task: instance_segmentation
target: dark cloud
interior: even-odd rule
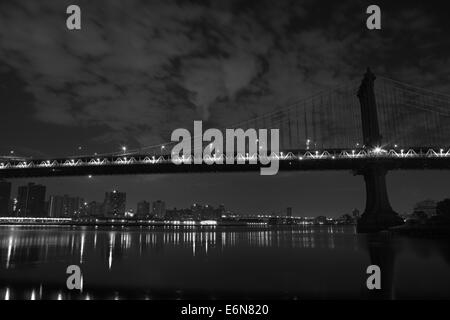
[[[425,14],[414,6],[406,10],[393,10],[383,13],[384,31],[368,33],[365,29],[365,7],[364,3],[344,2],[337,5],[325,2],[320,6],[310,1],[192,1],[79,1],[82,11],[82,32],[69,32],[65,27],[65,9],[69,1],[3,1],[0,7],[0,59],[13,70],[24,83],[24,90],[31,94],[34,119],[46,123],[75,128],[102,128],[92,141],[129,142],[142,146],[167,141],[172,130],[179,127],[190,127],[194,119],[210,120],[223,125],[239,121],[256,114],[260,114],[321,89],[331,87],[359,76],[367,64],[372,62],[380,72],[392,74],[410,81],[436,85],[436,79],[448,73],[449,55],[435,55],[432,48],[442,45],[435,40],[439,27],[432,14]],[[416,63],[407,63],[410,58],[403,58],[409,45],[422,53]]]

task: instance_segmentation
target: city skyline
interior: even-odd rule
[[[138,215],[140,205],[143,203],[148,205],[148,210],[153,216],[155,211],[154,205],[161,200],[164,204],[164,211],[189,209],[195,204],[208,205],[215,207],[223,206],[226,203],[218,201],[216,204],[209,201],[188,202],[178,205],[171,203],[164,198],[158,198],[158,199],[131,197],[136,200],[132,202],[125,200],[130,198],[130,193],[123,189],[113,188],[101,191],[102,196],[98,197],[84,197],[72,192],[53,193],[47,190],[47,186],[33,181],[27,181],[26,184],[17,182],[17,185],[9,182],[3,181],[0,192],[0,201],[3,206],[7,202],[3,198],[5,194],[10,194],[8,206],[11,206],[11,201],[16,200],[16,206],[18,205],[21,189],[30,185],[44,188],[45,214],[52,218],[52,206],[62,206],[61,201],[75,201],[79,207],[94,204],[102,206],[101,213],[109,212],[113,217],[112,209],[103,209],[104,205],[108,206],[108,196],[115,194],[124,195],[123,207],[117,210],[118,212],[129,213],[134,215]],[[355,209],[359,211],[363,208],[354,207],[346,211],[341,211],[331,215],[323,213],[313,214],[299,214],[295,207],[285,204],[285,205],[271,210],[267,209],[248,211],[233,209],[231,211],[237,214],[245,215],[252,214],[284,214],[290,209],[292,216],[302,217],[319,216],[340,217],[344,214],[349,214]],[[407,215],[414,213],[419,206],[434,206],[436,202],[450,197],[450,194],[437,199],[431,198],[415,199],[413,204],[409,210],[405,210],[402,214]],[[97,209],[89,209],[89,213],[85,212],[85,214],[100,215],[99,213],[93,214],[92,210],[99,210]],[[433,209],[428,208],[423,211],[428,211]],[[68,206],[77,206],[72,203]],[[8,191],[8,185],[12,186]]]
[[[194,202],[186,207],[167,206],[166,200],[156,199],[158,200],[143,199],[139,200],[134,206],[127,203],[127,192],[123,190],[112,189],[104,191],[104,199],[83,198],[75,194],[49,194],[46,190],[46,185],[29,182],[25,185],[18,185],[16,195],[12,190],[12,184],[1,180],[0,200],[8,204],[6,210],[0,211],[0,215],[7,216],[4,212],[8,211],[11,216],[31,217],[35,216],[58,217],[74,217],[91,215],[92,216],[108,216],[112,217],[117,216],[146,216],[151,215],[158,218],[164,218],[166,212],[173,211],[191,209],[196,206],[215,208],[209,203],[202,203]],[[21,209],[21,206],[28,205],[28,197],[35,189],[39,190],[39,194],[30,196],[41,201],[40,208]],[[292,207],[287,207],[282,210],[291,209],[287,215],[292,215]],[[216,206],[224,209],[224,204],[222,203]],[[90,208],[91,205],[102,207],[100,208]]]

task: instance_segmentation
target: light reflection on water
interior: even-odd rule
[[[366,269],[369,264],[379,264],[382,269],[384,290],[376,297],[387,298],[450,298],[450,245],[445,241],[401,238],[384,235],[376,236],[357,235],[353,226],[247,227],[209,227],[79,228],[72,227],[48,228],[0,226],[0,299],[171,299],[220,297],[227,298],[278,298],[282,299],[305,298],[370,298],[374,295],[365,289]],[[83,288],[82,293],[67,290],[65,269],[72,264],[80,265],[83,272]]]

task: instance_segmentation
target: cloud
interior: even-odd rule
[[[80,1],[82,12],[82,32],[69,32],[65,27],[65,9],[69,1],[3,1],[0,5],[0,59],[14,69],[26,85],[25,89],[33,96],[34,116],[38,121],[77,128],[101,127],[103,132],[92,139],[96,141],[131,141],[141,146],[167,141],[172,130],[181,127],[191,127],[193,120],[202,119],[217,125],[225,125],[268,112],[277,107],[314,92],[340,84],[360,75],[369,60],[377,61],[378,69],[437,86],[436,78],[443,72],[437,67],[441,62],[449,66],[448,58],[432,55],[431,51],[435,43],[430,43],[430,30],[436,30],[432,19],[412,9],[401,14],[392,22],[387,23],[388,29],[381,34],[369,34],[362,28],[360,8],[348,3],[327,20],[313,9],[313,1],[260,1],[256,3],[237,1],[218,2],[140,1]],[[421,48],[420,64],[402,63],[408,37]],[[426,70],[433,70],[429,78]],[[401,46],[396,53],[395,44]]]

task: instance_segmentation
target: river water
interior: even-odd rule
[[[229,298],[248,299],[450,299],[450,241],[409,238],[384,234],[370,236],[357,234],[353,226],[243,227],[144,227],[122,228],[1,226],[0,231],[0,299],[225,299]],[[68,265],[78,265],[82,271],[83,285],[81,292],[68,290],[66,284]],[[381,290],[369,291],[366,286],[367,268],[371,263],[381,267]]]

